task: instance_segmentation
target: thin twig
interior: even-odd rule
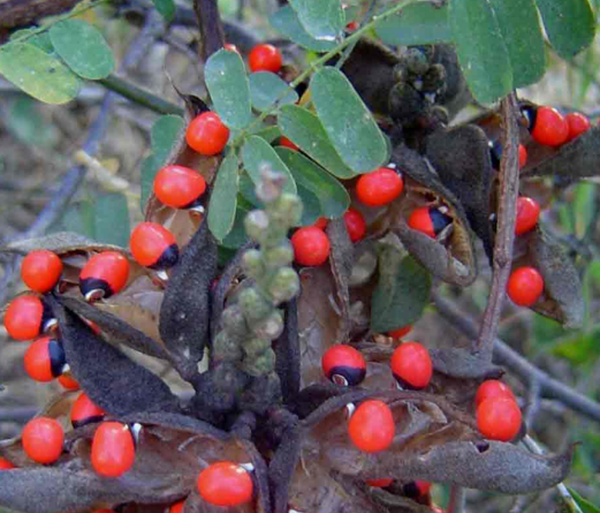
[[[59,187],[28,229],[14,240],[34,238],[44,234],[60,217],[66,209],[82,183],[86,173],[86,166],[75,166],[67,171],[61,180]],[[110,113],[118,97],[116,93],[108,92],[103,99],[98,116],[91,125],[86,139],[82,147],[84,152],[92,156],[98,152],[99,146],[108,129]],[[147,50],[162,29],[157,20],[158,13],[150,13],[145,25],[130,46],[123,60],[122,69],[133,66],[144,52],[140,52],[140,48]],[[0,305],[5,303],[10,295],[16,272],[19,268],[20,257],[16,256],[10,266],[5,266],[5,273],[0,291]]]
[[[563,483],[559,483],[556,487],[560,495],[563,500],[567,505],[572,512],[579,513],[583,513],[581,509],[567,488]],[[544,452],[537,442],[528,435],[526,435],[522,440],[524,445],[533,453],[540,456],[544,455]]]
[[[194,7],[202,40],[201,49],[201,57],[204,62],[214,53],[223,47],[225,41],[224,34],[217,2],[217,0],[194,0]]]
[[[542,394],[558,399],[567,407],[589,418],[600,422],[600,404],[579,393],[572,388],[551,377],[545,372],[536,367],[497,337],[494,344],[494,355],[496,363],[504,365],[524,380],[530,382],[533,378],[538,381]],[[441,316],[466,336],[473,339],[477,337],[478,329],[476,321],[449,301],[436,292],[432,295],[434,302]]]
[[[537,378],[534,375],[529,382],[528,394],[527,395],[528,399],[526,407],[525,417],[525,423],[528,427],[532,428],[534,423],[538,412],[540,408],[540,397],[541,387]]]
[[[450,490],[450,496],[447,508],[447,513],[464,513],[465,509],[466,501],[466,489],[460,486],[453,485]]]
[[[155,95],[115,75],[110,75],[107,77],[97,81],[107,89],[118,94],[123,97],[137,104],[148,108],[160,114],[168,114],[183,115],[183,110],[182,108]]]
[[[500,168],[500,177],[498,209],[498,228],[495,240],[493,260],[493,277],[487,306],[484,315],[474,351],[480,354],[484,365],[491,362],[494,343],[498,330],[499,322],[512,260],[516,213],[517,198],[519,189],[518,145],[519,137],[519,128],[517,122],[518,105],[515,93],[511,94],[501,101],[502,124],[501,142],[503,150]]]

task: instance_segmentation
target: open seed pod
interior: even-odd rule
[[[582,325],[585,307],[581,282],[573,263],[560,243],[546,230],[542,226],[538,225],[537,229],[519,239],[515,248],[515,258],[512,265],[512,270],[525,266],[532,266],[540,272],[544,281],[544,291],[541,297],[531,308],[538,313],[558,321],[568,328],[576,328]]]
[[[184,120],[182,127],[172,145],[170,153],[160,167],[171,165],[179,165],[198,171],[204,178],[208,184],[212,183],[217,170],[222,159],[222,155],[210,156],[204,156],[196,152],[187,145],[186,138],[186,131],[189,124],[196,116],[209,109],[204,102],[195,96],[180,94],[186,105]],[[198,228],[202,219],[198,212],[178,209],[162,204],[152,191],[146,204],[145,211],[145,221],[159,223],[171,231],[175,237],[179,246],[184,246],[191,238]],[[205,206],[208,195],[205,191],[201,204]]]
[[[474,247],[474,236],[469,227],[464,209],[456,196],[443,185],[426,160],[417,153],[403,145],[399,145],[393,150],[392,160],[405,175],[405,194],[400,202],[396,202],[393,207],[391,227],[411,254],[434,275],[444,281],[461,286],[469,286],[477,278],[477,264]],[[435,239],[409,227],[406,220],[414,209],[422,206],[434,206],[444,208],[444,213],[452,219],[452,223]]]

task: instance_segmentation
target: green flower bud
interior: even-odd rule
[[[253,323],[265,318],[271,311],[272,307],[266,300],[253,286],[242,291],[239,296],[239,304],[247,320],[251,323]]]
[[[265,251],[264,256],[264,260],[266,265],[273,268],[278,267],[287,266],[293,261],[294,253],[291,243],[287,239],[279,245]]]
[[[240,341],[236,340],[228,335],[225,331],[221,331],[215,338],[213,346],[213,357],[214,361],[240,361],[243,357],[243,353]]]
[[[259,325],[255,326],[253,330],[256,336],[268,340],[274,340],[280,336],[284,328],[284,322],[282,313],[278,310],[274,310],[269,317],[262,321],[261,321]]]
[[[277,272],[275,276],[269,285],[268,291],[275,304],[291,300],[294,297],[298,294],[300,287],[299,278],[295,270],[290,267],[282,267]]]
[[[257,356],[265,352],[266,350],[271,348],[271,341],[272,340],[258,337],[256,337],[247,341],[244,345],[243,349],[245,354],[245,358],[252,358]]]
[[[301,200],[297,195],[288,193],[283,193],[278,200],[273,210],[273,214],[286,223],[288,228],[297,225],[301,219],[303,207]]]
[[[247,324],[242,310],[238,304],[226,307],[221,316],[221,321],[222,329],[231,337],[237,340],[243,340],[250,329]]]
[[[247,274],[251,277],[255,279],[259,279],[264,273],[263,256],[260,250],[253,249],[249,249],[244,253],[242,263],[245,270]]]
[[[246,232],[251,239],[258,242],[262,240],[269,227],[269,218],[265,212],[261,210],[255,210],[248,213],[244,221]]]
[[[242,364],[242,369],[247,373],[254,377],[266,375],[272,372],[275,368],[275,352],[270,348],[260,355],[249,358],[245,358]]]

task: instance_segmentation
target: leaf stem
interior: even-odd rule
[[[565,485],[562,482],[555,486],[561,497],[571,512],[576,513],[583,513],[581,509]],[[540,456],[544,455],[544,451],[535,440],[526,434],[522,441],[525,446],[533,453]]]
[[[519,191],[518,143],[519,128],[517,123],[518,107],[514,91],[501,101],[502,127],[501,141],[503,150],[500,168],[500,179],[498,209],[498,229],[495,240],[493,259],[493,274],[491,287],[486,308],[477,340],[472,351],[481,355],[482,362],[489,363],[492,359],[494,344],[497,335],[506,287],[511,267],[513,251],[517,198]]]
[[[126,81],[118,76],[112,74],[105,78],[96,81],[101,84],[106,88],[138,104],[148,108],[160,114],[168,114],[183,115],[183,109],[174,104],[162,99],[147,91]]]
[[[346,38],[334,48],[309,64],[305,71],[289,84],[290,88],[294,89],[300,84],[322,65],[334,57],[348,46],[353,44],[372,29],[379,23],[391,16],[399,12],[406,7],[423,0],[405,0],[376,16],[368,23]],[[279,107],[277,104],[288,92],[284,91],[280,97],[275,102],[276,107],[263,111],[248,127],[241,131],[232,143],[234,147],[239,145],[244,139],[248,133],[252,132],[266,117],[275,113]]]
[[[34,29],[29,32],[9,41],[11,43],[24,42],[34,36],[44,32],[51,28],[54,25],[60,22],[74,17],[87,11],[97,7],[100,5],[112,2],[112,0],[98,0],[94,3],[84,4],[80,4],[66,14],[56,17],[52,22]]]

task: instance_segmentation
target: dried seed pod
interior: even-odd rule
[[[475,125],[463,125],[452,129],[440,128],[427,137],[425,154],[438,174],[441,181],[458,199],[462,205],[470,225],[473,230],[483,242],[487,254],[491,261],[493,251],[493,233],[490,218],[491,211],[490,198],[493,177],[494,173],[492,168],[488,140],[483,130]]]
[[[414,151],[403,145],[397,145],[394,150],[391,160],[404,172],[406,179],[406,194],[402,201],[395,205],[392,214],[392,229],[400,238],[403,244],[416,259],[433,274],[444,281],[461,286],[469,286],[477,278],[477,264],[473,242],[474,236],[469,227],[465,212],[458,198],[442,184],[440,180],[431,169],[427,161]],[[443,213],[451,218],[453,222],[442,234],[443,242],[431,238],[427,235],[409,228],[406,220],[415,207],[436,204],[445,209]]]

